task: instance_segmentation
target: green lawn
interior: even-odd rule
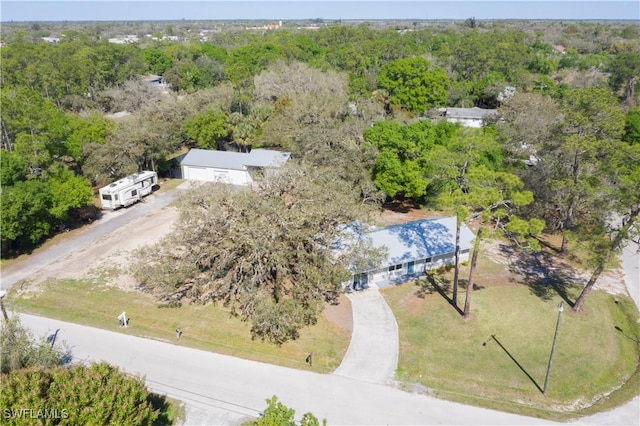
[[[503,267],[483,258],[476,283],[481,288],[473,292],[472,319],[466,322],[438,292],[419,296],[420,285],[409,283],[382,291],[396,316],[400,334],[400,357],[397,377],[403,382],[424,384],[434,394],[445,398],[501,410],[560,420],[577,416],[576,409],[591,404],[603,394],[624,383],[638,367],[640,328],[637,322],[638,315],[634,303],[626,297],[617,297],[601,292],[594,292],[587,301],[584,312],[575,314],[565,302],[546,397],[542,392],[550,351],[558,314],[557,306],[561,299],[557,296],[543,301],[526,286],[497,273]],[[621,403],[638,393],[637,378],[616,397],[609,398],[603,409]],[[464,305],[465,292],[463,288],[459,293],[459,305]],[[578,289],[569,287],[569,297],[576,297]],[[465,269],[460,277],[466,277],[469,272]],[[450,280],[451,272],[443,277]]]
[[[304,362],[309,351],[314,353],[313,371],[331,372],[339,365],[350,341],[350,332],[322,316],[316,325],[302,330],[300,339],[278,346],[257,340],[252,340],[250,336],[250,325],[229,314],[228,310],[216,305],[190,305],[178,308],[158,308],[152,297],[135,292],[126,292],[116,288],[106,286],[97,281],[64,280],[51,281],[30,290],[28,283],[14,288],[8,296],[8,306],[14,310],[129,334],[146,337],[224,354],[300,369],[309,368]],[[121,328],[116,317],[124,310],[131,319],[130,328]],[[180,326],[183,332],[181,339],[176,340],[175,331]]]

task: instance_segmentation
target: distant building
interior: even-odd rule
[[[497,115],[497,110],[493,109],[484,109],[476,107],[471,108],[442,108],[438,110],[443,118],[450,122],[459,123],[466,127],[471,127],[478,128],[483,127],[486,119]]]
[[[137,35],[127,35],[123,37],[112,38],[108,39],[109,44],[110,43],[117,44],[123,44],[136,43],[140,40],[139,39]]]
[[[276,24],[266,24],[262,26],[246,27],[244,28],[247,30],[274,30],[278,29],[282,27],[282,21],[280,21]]]
[[[166,82],[163,76],[152,74],[148,74],[142,78],[144,82],[152,86],[161,87],[171,87],[171,84]]]
[[[54,37],[42,37],[41,39],[46,42],[51,43],[52,43],[56,44],[60,42],[60,38]]]

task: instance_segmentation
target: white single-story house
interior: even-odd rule
[[[445,119],[450,122],[459,123],[466,127],[470,127],[479,128],[483,126],[486,119],[497,115],[497,109],[484,109],[476,107],[471,108],[446,108],[442,109]]]
[[[386,248],[386,256],[378,269],[363,271],[354,271],[350,282],[344,286],[358,289],[373,284],[379,287],[400,284],[420,277],[428,270],[455,264],[456,217],[442,217],[415,221],[378,228],[373,228],[364,232],[359,238],[368,240],[374,248]],[[475,237],[473,233],[467,226],[463,224],[460,231],[460,262],[468,261],[473,241]]]
[[[248,153],[198,149],[191,149],[180,162],[183,179],[194,181],[211,182],[219,182],[245,186],[251,184],[254,180],[255,172],[274,170],[284,165],[290,157],[290,153],[264,149],[253,149]]]

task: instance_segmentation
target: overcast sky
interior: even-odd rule
[[[315,1],[299,0],[295,1],[245,0],[228,1],[206,0],[199,1],[159,0],[137,1],[114,0],[108,1],[32,1],[28,0],[12,1],[0,0],[1,21],[98,21],[147,20],[208,20],[253,19],[286,20],[295,19],[463,19],[474,17],[481,19],[573,19],[640,20],[640,1],[575,0],[533,1],[520,0],[430,1],[411,0],[405,1],[377,1],[365,0],[339,1],[333,0]]]

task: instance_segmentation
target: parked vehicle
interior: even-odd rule
[[[157,173],[153,171],[141,171],[105,186],[99,190],[101,204],[103,209],[110,209],[114,210],[121,207],[126,207],[139,201],[144,197],[148,195],[152,192],[158,181]]]

